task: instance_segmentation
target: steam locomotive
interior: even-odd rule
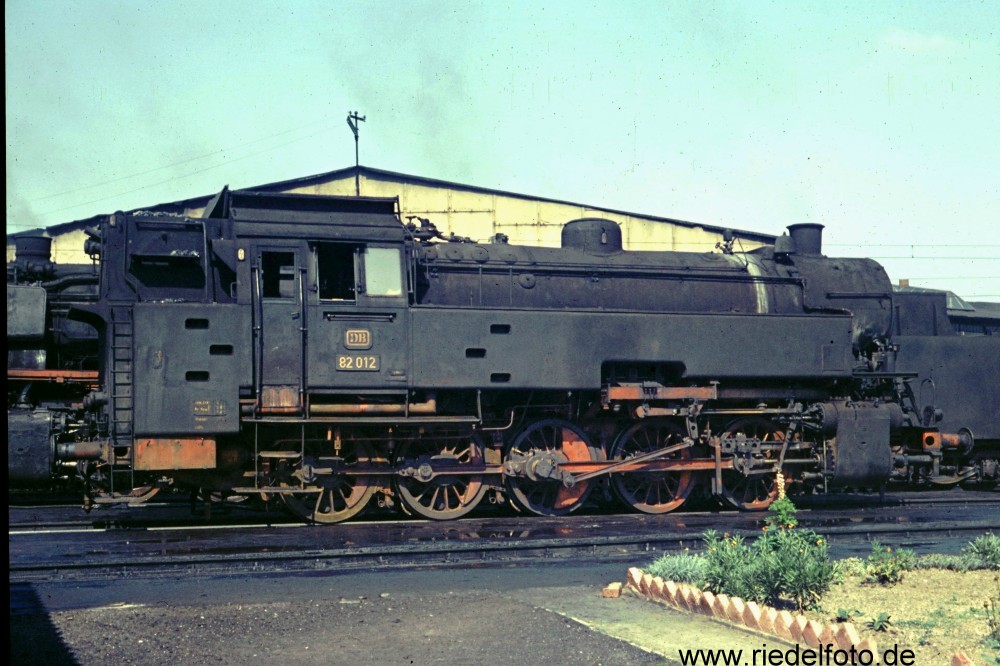
[[[374,502],[438,521],[463,517],[484,501],[509,502],[525,513],[564,516],[593,497],[612,496],[641,513],[676,510],[693,493],[710,494],[739,509],[764,509],[776,498],[779,473],[790,492],[816,492],[842,487],[880,487],[892,479],[926,485],[995,484],[1000,476],[1000,317],[977,319],[979,330],[958,326],[942,292],[894,293],[884,269],[873,260],[823,257],[820,224],[795,224],[771,246],[737,252],[730,237],[711,253],[625,251],[619,225],[606,219],[576,219],[563,227],[561,248],[514,246],[500,235],[487,244],[442,234],[426,219],[400,220],[397,200],[222,190],[198,218],[146,212],[114,213],[92,229],[85,248],[95,265],[57,275],[57,267],[29,251],[8,269],[8,337],[18,352],[8,356],[9,470],[12,482],[45,483],[54,476],[83,480],[87,505],[143,502],[167,487],[191,487],[282,502],[298,517],[323,524],[347,520]]]

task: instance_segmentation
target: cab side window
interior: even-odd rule
[[[320,300],[355,302],[357,282],[356,267],[357,245],[338,243],[319,243],[317,247],[317,271],[319,296]]]
[[[362,293],[369,297],[400,297],[404,295],[401,259],[401,248],[369,247],[355,244],[326,242],[316,244],[318,290],[320,301],[356,302],[358,293]]]
[[[403,295],[403,290],[401,268],[401,256],[399,248],[389,248],[367,247],[364,252],[365,280],[366,291],[369,296],[399,297]]]

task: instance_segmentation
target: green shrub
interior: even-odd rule
[[[886,585],[896,584],[903,579],[905,572],[916,568],[917,557],[913,550],[905,549],[894,549],[890,547],[881,545],[878,541],[873,541],[871,552],[865,561],[865,567],[867,581]]]
[[[829,588],[833,579],[833,565],[829,558],[827,541],[810,530],[794,530],[778,533],[782,537],[778,552],[778,559],[785,572],[782,592],[788,595],[799,609],[818,605],[821,597]]]
[[[762,603],[772,603],[776,600],[781,589],[783,574],[776,555],[771,548],[759,548],[756,543],[751,546],[746,545],[742,537],[720,536],[711,530],[705,536],[707,566],[705,572],[706,586],[713,591]]]
[[[705,533],[705,580],[707,588],[715,592],[772,605],[782,598],[792,601],[798,609],[816,605],[822,594],[828,590],[833,578],[833,566],[829,559],[827,541],[810,530],[796,529],[795,508],[789,499],[782,498],[775,502],[763,533],[752,545],[747,545],[742,537],[719,536],[715,531]]]
[[[680,583],[686,583],[701,587],[705,585],[705,572],[707,564],[705,558],[699,555],[679,554],[663,555],[654,561],[646,568],[646,572],[656,577]]]
[[[968,569],[1000,569],[1000,536],[989,533],[975,539],[964,548],[960,558]]]

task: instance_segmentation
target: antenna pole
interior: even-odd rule
[[[356,167],[355,171],[356,189],[356,196],[360,196],[359,150],[359,129],[358,122],[365,122],[365,117],[359,115],[357,111],[348,112],[347,123],[352,131],[355,139],[355,147]]]

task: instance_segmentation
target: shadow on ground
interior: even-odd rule
[[[75,665],[79,663],[65,644],[61,635],[51,621],[44,604],[32,584],[16,583],[10,586],[10,663],[22,666],[41,664],[54,666]]]

